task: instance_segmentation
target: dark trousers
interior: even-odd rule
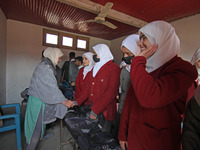
[[[30,144],[27,145],[27,149],[25,150],[35,150],[38,143],[40,139],[42,131],[42,107],[41,107],[39,115],[37,121],[34,132],[33,133],[30,143]]]

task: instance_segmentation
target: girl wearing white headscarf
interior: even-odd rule
[[[173,27],[169,23],[162,21],[155,21],[148,24],[139,30],[140,38],[139,46],[141,51],[140,54],[132,59],[130,76],[131,74],[131,85],[127,94],[121,117],[118,137],[120,141],[120,144],[123,150],[124,150],[127,145],[128,150],[138,149],[137,150],[180,150],[181,123],[182,119],[181,116],[185,109],[185,104],[188,89],[192,84],[197,76],[196,69],[189,63],[177,56],[180,50],[180,42]]]
[[[28,143],[27,150],[31,150],[35,149],[39,140],[39,139],[43,137],[45,128],[45,124],[48,123],[55,121],[56,117],[58,117],[62,119],[67,111],[67,103],[66,105],[67,100],[59,89],[57,84],[55,67],[60,60],[63,55],[63,54],[60,49],[48,47],[44,51],[43,55],[42,62],[40,62],[33,73],[30,85],[28,92],[29,97],[26,110],[25,119],[25,132],[26,142]],[[60,114],[53,110],[58,110],[63,113],[61,114]]]
[[[196,68],[198,72],[198,81],[200,81],[200,48],[196,50],[191,60],[190,61],[191,64],[196,66]]]
[[[139,48],[137,44],[137,43],[139,40],[139,35],[135,34],[131,34],[133,35],[130,35],[123,40],[121,45],[121,49],[123,53],[123,57],[122,59],[125,65],[125,67],[122,67],[120,75],[120,89],[119,94],[120,92],[120,98],[118,107],[118,111],[117,116],[115,128],[115,137],[117,137],[119,128],[120,118],[123,108],[126,96],[127,93],[131,82],[130,78],[131,60],[133,57],[137,56],[139,52]]]
[[[80,96],[79,95],[84,88],[85,85],[88,81],[90,75],[88,75],[92,72],[90,72],[92,69],[95,63],[93,59],[93,57],[94,53],[90,52],[87,52],[82,55],[83,59],[83,64],[84,68],[83,66],[79,71],[78,75],[76,79],[76,90],[75,97],[76,99]]]
[[[122,59],[126,64],[126,67],[123,67],[120,74],[120,85],[121,89],[120,100],[118,110],[119,114],[123,113],[122,112],[123,107],[126,95],[127,94],[130,83],[130,75],[131,63],[131,59],[135,56],[137,56],[139,52],[139,48],[137,44],[137,43],[139,40],[139,35],[135,34],[131,34],[133,35],[130,35],[122,41],[121,48],[122,51],[124,56]]]
[[[107,63],[109,61],[114,59],[113,55],[112,55],[108,46],[104,44],[99,44],[93,47],[93,48],[96,53],[96,56],[99,56],[100,60],[99,63],[97,60],[94,66],[93,73],[93,77],[95,77],[97,73],[103,65]]]
[[[93,47],[93,48],[96,54],[97,55],[93,55],[93,58],[96,63],[95,63],[94,67],[90,76],[90,80],[78,99],[76,99],[76,103],[80,106],[87,103],[87,104],[91,105],[91,109],[90,118],[92,119],[96,119],[99,115],[103,114],[104,119],[105,117],[105,122],[102,123],[103,129],[102,127],[102,131],[107,132],[109,132],[111,127],[111,121],[115,120],[116,114],[116,97],[118,94],[119,82],[120,70],[119,66],[114,63],[113,62],[113,55],[112,55],[108,46],[104,44],[99,44]]]

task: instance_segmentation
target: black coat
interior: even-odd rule
[[[185,117],[183,126],[182,141],[182,149],[185,150],[200,150],[200,107],[196,100],[194,96],[193,96],[188,103],[187,108],[185,113]]]

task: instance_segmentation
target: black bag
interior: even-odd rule
[[[99,133],[94,134],[96,135],[90,136],[90,134],[81,134],[79,137],[78,135],[77,142],[80,147],[80,150],[121,150],[120,146],[119,145],[115,140],[110,133],[104,132],[97,132]]]

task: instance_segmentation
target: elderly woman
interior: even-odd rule
[[[48,123],[55,121],[56,117],[63,118],[67,110],[67,101],[60,90],[59,90],[56,78],[56,70],[55,68],[58,62],[61,61],[61,56],[62,58],[63,54],[60,49],[56,48],[51,48],[49,47],[44,50],[43,54],[44,56],[41,61],[36,68],[33,74],[28,92],[29,96],[26,112],[25,117],[25,132],[26,142],[28,143],[27,150],[34,150],[36,147],[39,140],[39,139],[43,137],[45,128],[45,124]]]
[[[93,60],[93,55],[95,55],[91,52],[87,52],[82,55],[83,59],[83,64],[84,68],[83,66],[79,71],[78,75],[76,79],[76,89],[75,98],[77,99],[80,95],[81,91],[85,88],[84,87],[86,84],[88,82],[91,71],[95,63]]]
[[[181,116],[185,109],[185,100],[186,102],[188,88],[192,85],[197,76],[196,69],[189,63],[177,56],[180,50],[180,42],[175,32],[175,30],[169,23],[162,21],[156,21],[148,24],[139,30],[140,40],[138,44],[140,48],[140,54],[132,59],[130,77],[131,75],[131,85],[127,94],[120,122],[120,126],[118,138],[119,138],[122,149],[135,150],[180,150],[181,124],[182,119]]]

